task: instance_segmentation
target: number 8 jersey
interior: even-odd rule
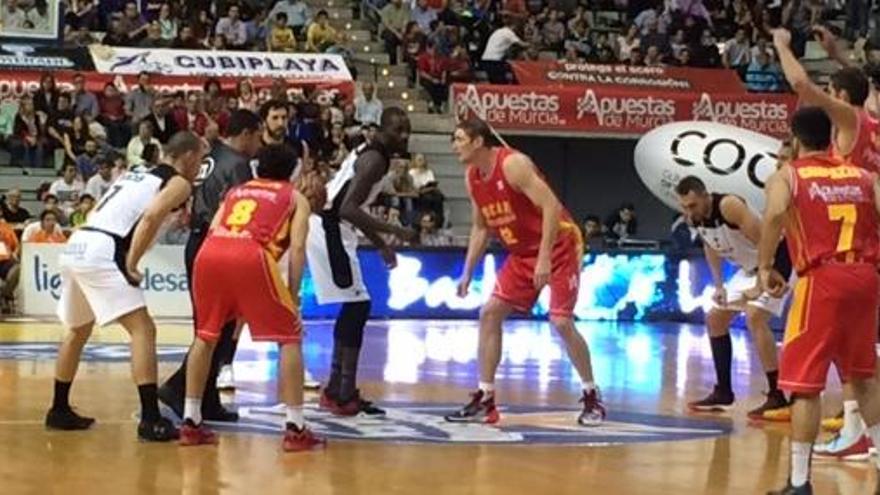
[[[289,228],[294,206],[292,198],[294,187],[290,182],[255,179],[229,190],[221,205],[219,224],[210,232],[209,236],[230,237],[252,239],[262,246],[277,262],[289,246]]]
[[[878,229],[880,222],[875,205],[874,188],[875,174],[828,155],[819,155],[801,158],[792,162],[790,168],[792,206],[786,232],[786,238],[794,267],[799,275],[826,262],[834,261],[842,263],[877,263],[879,238]]]

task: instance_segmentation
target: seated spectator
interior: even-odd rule
[[[70,226],[75,229],[86,223],[88,213],[94,208],[95,198],[88,194],[84,193],[80,198],[79,203],[75,211],[70,215]]]
[[[423,212],[420,216],[418,226],[420,238],[420,245],[432,247],[448,246],[452,246],[452,239],[448,232],[439,228],[440,227],[437,216],[432,212]]]
[[[685,33],[683,29],[677,29],[670,42],[669,46],[671,58],[676,60],[679,59],[682,50],[686,49],[688,45],[685,38]]]
[[[98,161],[97,173],[87,180],[84,190],[84,194],[88,194],[97,200],[101,199],[105,193],[110,187],[114,179],[113,175],[114,167],[114,159],[111,157],[105,157]]]
[[[304,30],[310,18],[309,7],[303,0],[278,0],[268,15],[268,19],[277,19],[278,13],[284,13],[286,17],[288,26],[291,27],[295,35],[298,39],[302,39],[305,34]]]
[[[392,0],[381,9],[380,13],[382,24],[381,37],[385,44],[386,53],[388,54],[390,66],[397,65],[398,61],[398,50],[402,43],[406,26],[411,20],[411,13],[408,3],[406,4],[401,0]]]
[[[417,23],[421,31],[425,33],[431,32],[431,24],[438,19],[437,10],[430,7],[427,0],[417,0],[411,11],[411,20]]]
[[[134,125],[150,115],[153,109],[153,104],[157,97],[155,90],[151,83],[151,75],[146,72],[142,72],[138,75],[137,86],[125,96],[125,113]]]
[[[171,43],[162,38],[162,31],[160,26],[157,21],[147,24],[146,36],[139,41],[138,46],[142,48],[167,48]]]
[[[48,192],[50,196],[54,196],[57,200],[60,208],[64,213],[65,217],[70,215],[73,211],[78,203],[80,194],[84,191],[84,184],[78,177],[76,166],[72,164],[64,165],[61,177],[54,181],[51,185]]]
[[[472,82],[474,78],[473,70],[470,58],[464,45],[458,43],[452,51],[451,57],[447,62],[447,82],[451,84],[457,82]]]
[[[257,7],[249,19],[245,19],[247,38],[246,46],[250,49],[256,51],[266,51],[266,43],[271,26],[266,24],[267,9]]]
[[[43,118],[48,118],[55,110],[58,106],[58,99],[61,92],[58,88],[54,76],[50,73],[45,73],[41,76],[39,89],[33,94],[33,100],[36,112],[41,113]]]
[[[722,64],[722,58],[717,46],[716,41],[709,29],[704,29],[700,38],[700,42],[693,47],[692,60],[692,65],[696,67],[709,68],[720,67]]]
[[[153,135],[152,124],[147,120],[143,120],[138,127],[138,135],[133,137],[126,148],[126,158],[129,166],[133,168],[144,163],[142,156],[145,146],[149,144],[153,144],[160,148],[161,144]]]
[[[97,117],[99,113],[99,109],[98,100],[95,94],[85,89],[85,76],[81,73],[76,73],[73,80],[74,86],[74,90],[72,96],[75,113],[79,115],[86,114],[93,119]]]
[[[87,142],[94,141],[96,153],[99,148],[97,140],[92,137],[88,124],[85,117],[81,115],[77,115],[73,117],[71,127],[64,132],[62,137],[65,153],[69,161],[75,163],[79,156],[86,152]]]
[[[57,213],[52,210],[45,210],[41,213],[39,222],[33,222],[25,228],[22,234],[22,242],[27,243],[65,243],[67,239],[62,230],[59,224],[59,219]]]
[[[55,213],[61,225],[66,225],[68,220],[67,216],[60,207],[58,199],[55,195],[49,193],[47,189],[42,196],[43,206],[43,210],[50,210]]]
[[[654,45],[648,47],[644,57],[644,65],[647,67],[660,67],[664,66],[662,54],[660,48]]]
[[[188,25],[182,25],[179,29],[178,36],[171,42],[171,48],[188,50],[205,49],[204,45],[200,40],[196,38],[192,27]]]
[[[231,49],[240,49],[246,46],[247,40],[247,30],[245,24],[240,17],[240,9],[238,5],[234,4],[229,4],[227,12],[227,16],[219,19],[214,30],[216,35],[222,35]]]
[[[44,162],[44,151],[47,140],[45,126],[35,111],[34,102],[30,97],[23,97],[20,102],[18,112],[13,123],[13,133],[10,137],[11,162],[13,166],[36,168],[52,165]]]
[[[125,110],[125,101],[113,83],[106,83],[102,96],[99,99],[99,104],[100,112],[97,121],[106,128],[108,141],[110,145],[116,148],[121,148],[126,146],[131,136],[131,130]]]
[[[722,55],[722,60],[724,67],[735,70],[744,78],[745,73],[749,65],[751,51],[747,37],[744,29],[738,29],[734,38],[727,41],[724,51]]]
[[[608,217],[605,223],[605,232],[608,237],[615,239],[626,239],[635,236],[637,232],[637,221],[634,206],[630,203],[625,203]]]
[[[120,18],[116,17],[111,19],[106,33],[101,42],[108,46],[121,47],[132,46],[136,43],[129,34]]]
[[[403,54],[404,62],[407,64],[408,70],[407,74],[409,87],[414,87],[417,73],[417,63],[421,54],[425,51],[427,39],[416,22],[409,22],[406,27],[403,39]]]
[[[170,111],[170,106],[168,98],[161,98],[155,100],[152,105],[152,112],[144,119],[151,123],[154,134],[161,144],[165,144],[178,130],[178,124],[175,120],[175,116]]]
[[[332,125],[327,156],[328,165],[336,171],[349,153],[349,148],[347,144],[347,137],[342,123],[338,123]]]
[[[647,54],[647,47],[656,46],[659,50],[661,55],[667,51],[669,39],[665,32],[660,32],[658,29],[658,23],[655,21],[650,21],[647,26],[648,32],[642,35],[639,45]]]
[[[417,206],[419,211],[429,211],[434,213],[439,225],[445,222],[444,205],[445,198],[440,189],[434,173],[428,166],[427,160],[424,155],[419,153],[414,155],[411,161],[409,172],[415,189],[418,195]]]
[[[543,42],[541,27],[537,16],[530,16],[526,21],[524,27],[522,28],[523,34],[522,38],[524,42],[532,46],[540,46]]]
[[[12,188],[7,191],[0,206],[0,214],[4,220],[17,229],[31,218],[30,212],[20,205],[22,194],[20,189],[16,188]]]
[[[573,30],[569,33],[563,45],[565,51],[572,49],[576,52],[578,57],[585,58],[592,57],[595,53],[591,37],[587,31],[585,22],[578,22],[573,26]]]
[[[445,79],[446,73],[446,61],[442,56],[438,54],[433,44],[429,43],[426,51],[419,56],[418,63],[418,78],[420,83],[430,96],[431,102],[428,109],[428,113],[442,113],[442,108],[448,98],[449,92],[449,86]]]
[[[204,110],[204,102],[201,92],[193,91],[186,96],[186,101],[185,106],[176,108],[172,114],[175,132],[182,130],[189,130],[195,133],[203,137],[210,120],[207,114]]]
[[[388,206],[399,213],[402,225],[410,225],[415,211],[414,201],[418,195],[408,170],[408,160],[400,158],[391,159],[391,172],[388,176],[384,191],[388,198]]]
[[[375,97],[375,88],[373,83],[364,82],[362,85],[361,95],[355,100],[356,112],[356,120],[364,124],[379,124],[380,119],[383,108],[382,102]]]
[[[563,42],[566,36],[566,30],[565,25],[560,19],[560,14],[558,10],[553,9],[549,11],[549,16],[542,28],[542,38],[544,46],[553,51],[559,53],[563,51]]]
[[[276,16],[273,24],[269,32],[267,43],[267,50],[279,52],[295,52],[297,48],[295,35],[293,30],[288,24],[287,14],[283,12],[279,12]]]
[[[604,248],[605,246],[602,223],[598,216],[592,215],[587,215],[584,220],[583,226],[584,234],[584,244],[587,251]]]
[[[5,219],[0,219],[0,279],[3,283],[0,289],[0,297],[2,297],[3,311],[7,313],[11,312],[13,305],[15,293],[18,285],[20,272],[20,244],[13,228]]]
[[[75,114],[71,104],[70,94],[65,93],[61,93],[57,100],[57,106],[53,111],[49,113],[46,125],[46,131],[49,138],[47,142],[47,151],[53,151],[58,149],[65,150],[65,137],[72,131],[73,121]],[[70,162],[75,161],[70,158]]]
[[[767,51],[762,51],[757,54],[757,58],[752,60],[746,72],[746,86],[750,92],[778,92],[782,90],[782,83],[784,76],[778,65],[770,59]]]
[[[169,47],[178,36],[179,30],[178,20],[172,16],[171,3],[162,3],[159,12],[157,22],[160,29],[160,37],[165,43]]]
[[[326,48],[334,43],[336,38],[336,30],[329,25],[329,18],[326,10],[319,10],[314,20],[307,30],[306,49],[313,52],[323,52]]]
[[[148,171],[151,170],[160,164],[161,158],[161,150],[160,145],[153,143],[145,145],[141,155],[142,161],[139,167]]]
[[[137,3],[133,1],[129,1],[125,5],[123,12],[119,19],[122,32],[127,34],[128,38],[136,44],[145,37],[148,24],[146,20],[140,14]]]
[[[98,147],[97,143],[94,139],[90,139],[86,142],[84,152],[77,157],[75,162],[78,173],[83,181],[87,181],[97,172],[100,159],[98,155]]]
[[[249,110],[256,113],[259,109],[259,99],[257,94],[253,88],[253,84],[250,79],[243,79],[238,82],[236,87],[237,103],[236,109],[240,109]],[[232,112],[234,109],[230,109]]]
[[[693,66],[693,62],[690,48],[685,47],[685,48],[681,50],[679,54],[675,59],[671,61],[672,65],[682,67],[686,67]]]

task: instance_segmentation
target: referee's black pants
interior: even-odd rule
[[[236,320],[226,323],[222,329],[221,334],[213,354],[205,388],[202,399],[202,406],[203,412],[216,411],[221,405],[219,394],[216,385],[216,380],[223,362],[230,358],[234,348],[233,339],[236,327]],[[190,296],[192,301],[192,277],[195,258],[208,233],[208,227],[203,230],[193,230],[188,239],[185,249],[185,266]],[[173,391],[175,396],[180,396],[182,408],[182,401],[185,396],[187,359],[185,358],[181,366],[163,385]]]

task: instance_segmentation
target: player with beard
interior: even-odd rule
[[[194,260],[207,234],[212,220],[227,190],[253,179],[251,160],[261,148],[262,125],[259,116],[247,110],[236,110],[230,117],[227,140],[216,144],[203,165],[193,197],[191,221],[191,232],[185,250],[185,262],[190,291],[192,291],[192,271]],[[230,320],[223,328],[213,356],[202,403],[202,415],[208,421],[238,421],[238,414],[227,410],[222,406],[216,384],[221,361],[230,360],[235,351],[236,320]],[[186,359],[180,368],[164,383],[159,392],[160,400],[182,417],[184,409],[184,400],[186,381]]]

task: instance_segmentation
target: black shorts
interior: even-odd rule
[[[6,280],[9,273],[17,264],[17,262],[11,259],[0,261],[0,278]]]

